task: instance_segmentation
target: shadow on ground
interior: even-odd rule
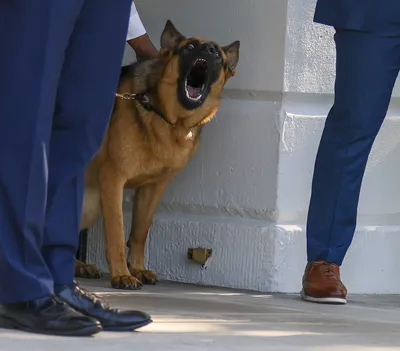
[[[267,350],[332,350],[354,351],[358,350],[381,351],[400,350],[400,296],[351,296],[347,306],[329,306],[304,303],[295,295],[276,295],[166,283],[162,283],[156,286],[146,286],[141,292],[122,292],[107,288],[108,281],[83,281],[89,289],[100,294],[113,305],[125,309],[141,309],[151,314],[155,322],[136,333],[105,333],[90,339],[70,339],[32,335],[5,331],[0,332],[0,351],[23,349],[31,351],[57,349],[61,351],[76,348],[80,350],[115,350],[119,349],[160,351],[179,350]]]

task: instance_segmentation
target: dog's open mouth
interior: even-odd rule
[[[189,73],[185,82],[185,92],[188,99],[193,101],[197,101],[201,99],[205,90],[207,82],[207,75],[208,65],[206,60],[202,59],[197,59],[194,63]]]

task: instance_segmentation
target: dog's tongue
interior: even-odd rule
[[[194,87],[190,86],[189,87],[188,85],[187,90],[191,98],[196,98],[200,95],[201,89],[201,88]]]

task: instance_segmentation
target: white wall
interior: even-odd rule
[[[242,41],[240,62],[237,74],[229,84],[216,120],[206,126],[200,149],[188,167],[171,185],[164,196],[151,232],[148,248],[148,263],[162,278],[179,281],[269,291],[295,292],[300,290],[305,260],[305,240],[304,227],[308,204],[313,164],[325,117],[331,105],[335,62],[332,32],[329,28],[311,23],[315,0],[186,0],[137,0],[136,5],[153,41],[158,44],[160,33],[167,19],[171,19],[184,35],[198,35],[226,44],[238,39]],[[370,160],[361,196],[360,211],[360,224],[354,243],[343,268],[343,279],[351,292],[400,292],[400,279],[396,279],[399,266],[396,251],[400,246],[400,186],[395,186],[400,178],[399,153],[399,111],[395,98],[388,118],[376,142]],[[206,272],[186,260],[187,248],[197,246],[212,247],[215,255]],[[103,241],[96,236],[92,236],[89,245],[89,258],[106,269]],[[132,60],[132,52],[127,48],[125,63]],[[400,97],[400,87],[396,86],[395,97]],[[127,211],[127,227],[131,222]],[[102,235],[100,226],[95,231]],[[368,278],[374,273],[374,281]]]

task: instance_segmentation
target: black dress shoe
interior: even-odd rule
[[[152,322],[151,317],[145,313],[140,311],[122,311],[110,308],[108,304],[94,294],[84,290],[75,282],[73,283],[75,284],[59,286],[56,289],[56,296],[61,300],[76,310],[85,315],[93,317],[99,320],[104,330],[109,331],[132,331],[145,326]]]
[[[66,304],[53,297],[47,297],[36,300],[25,302],[0,305],[0,328],[15,329],[28,332],[52,335],[71,336],[91,336],[103,330],[100,323],[93,318],[84,315],[76,311]]]

